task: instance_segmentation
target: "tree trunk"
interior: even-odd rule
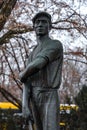
[[[2,30],[7,20],[7,19],[11,13],[11,12],[15,5],[17,1],[18,0],[2,0],[2,3],[0,3],[0,32]]]

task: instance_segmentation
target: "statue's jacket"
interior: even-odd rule
[[[29,57],[27,65],[28,64],[30,63],[37,58],[39,58],[40,61],[41,58],[45,58],[43,59],[47,60],[47,65],[42,68],[36,73],[30,76],[29,78],[30,80],[28,81],[31,81],[31,85],[36,87],[40,87],[44,89],[44,88],[57,89],[59,88],[61,81],[62,68],[63,56],[63,48],[61,42],[57,40],[48,39],[48,40],[44,42],[41,44],[37,44],[33,50],[30,54]]]

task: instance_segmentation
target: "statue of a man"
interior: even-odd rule
[[[28,60],[28,63],[24,71],[20,73],[20,81],[26,84],[26,81],[28,85],[28,80],[30,85],[31,83],[31,97],[33,116],[36,127],[36,130],[59,130],[59,104],[58,91],[57,91],[60,85],[61,81],[62,66],[63,58],[63,49],[62,45],[60,41],[51,39],[49,36],[49,32],[51,29],[52,25],[51,20],[51,15],[46,12],[40,12],[36,14],[33,19],[33,25],[37,40],[37,44],[33,51],[31,53]]]

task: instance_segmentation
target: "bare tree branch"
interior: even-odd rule
[[[6,22],[8,17],[11,13],[11,12],[15,5],[17,1],[18,0],[4,0],[2,6],[1,4],[0,13],[0,32],[2,30]]]
[[[68,58],[64,58],[64,59],[74,61],[79,62],[83,64],[86,64],[87,66],[87,62],[75,59]]]
[[[15,106],[19,107],[21,109],[21,102],[9,92],[3,88],[0,88],[0,91],[2,95],[10,102],[12,102]],[[16,101],[14,102],[14,101]],[[15,102],[17,102],[15,103]]]
[[[22,90],[22,89],[15,78],[16,78],[12,69],[7,57],[3,49],[3,54],[6,60],[6,62],[7,62],[11,72],[14,80],[16,83],[19,89]]]
[[[4,43],[8,43],[11,38],[15,37],[15,35],[22,34],[28,32],[33,31],[33,28],[30,27],[26,28],[21,27],[21,29],[10,30],[6,33],[0,38],[0,45],[3,45]]]

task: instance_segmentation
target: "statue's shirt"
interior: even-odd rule
[[[52,88],[59,88],[61,81],[62,66],[63,58],[63,49],[62,45],[59,41],[50,39],[46,41],[41,44],[38,44],[31,53],[28,60],[28,64],[34,60],[34,59],[39,58],[40,61],[41,58],[45,58],[43,59],[47,60],[47,65],[42,68],[36,73],[31,76],[30,77],[31,82],[32,86],[46,88],[46,87],[49,88],[49,87]]]

